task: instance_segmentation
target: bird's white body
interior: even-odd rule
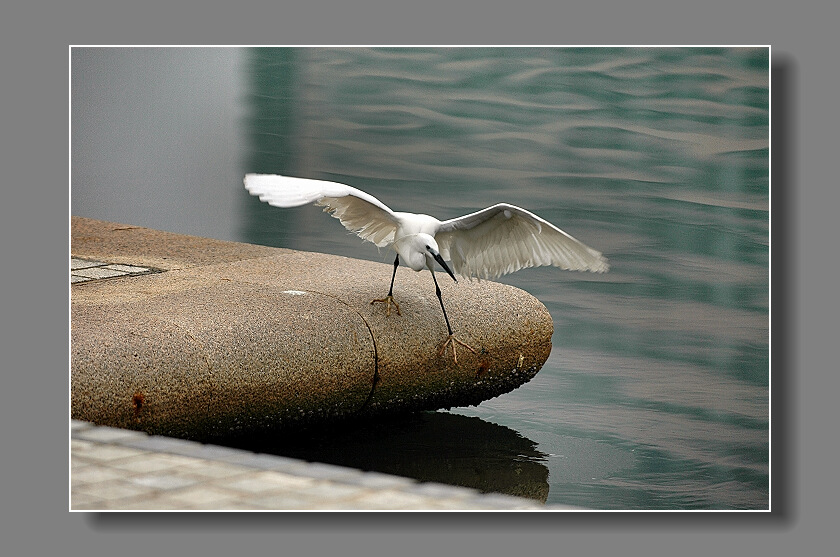
[[[439,350],[440,355],[451,345],[454,360],[457,365],[456,345],[462,346],[475,354],[477,350],[454,336],[434,272],[435,261],[455,280],[455,273],[468,277],[493,278],[527,267],[551,265],[566,269],[602,272],[608,269],[606,259],[600,254],[536,215],[513,205],[499,204],[459,218],[442,221],[428,215],[393,211],[376,198],[360,190],[340,183],[271,175],[248,174],[243,182],[251,194],[274,206],[293,207],[313,202],[324,207],[349,230],[380,247],[390,246],[397,252],[389,292],[385,298],[372,300],[371,304],[379,302],[386,304],[386,318],[390,313],[391,304],[400,315],[399,305],[393,298],[394,281],[400,260],[415,271],[430,269],[449,335]]]
[[[393,211],[375,197],[348,185],[332,182],[272,175],[248,174],[243,182],[251,194],[274,206],[292,207],[313,203],[323,206],[349,230],[380,247],[391,246],[405,264],[417,272],[425,268],[433,270],[437,254],[445,261],[450,261],[455,274],[469,277],[492,278],[528,267],[550,265],[570,270],[601,272],[608,270],[608,263],[602,255],[538,216],[514,205],[500,204],[458,218],[442,221],[428,215]]]

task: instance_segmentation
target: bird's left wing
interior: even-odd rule
[[[584,244],[547,221],[524,209],[508,204],[499,204],[462,217],[443,221],[435,237],[444,258],[451,261],[455,273],[465,276],[492,279],[524,268],[549,265],[571,270],[604,272],[610,267],[602,254]]]
[[[258,196],[260,200],[276,207],[295,207],[315,202],[340,221],[349,230],[380,247],[392,244],[397,226],[397,220],[392,210],[373,196],[350,186],[334,182],[265,174],[246,174],[244,181],[245,187],[253,195]]]

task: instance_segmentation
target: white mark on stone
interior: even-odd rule
[[[283,293],[296,296],[302,295],[306,295],[308,293],[304,291],[292,290],[287,290],[282,292]]]

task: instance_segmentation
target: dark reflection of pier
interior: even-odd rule
[[[548,468],[543,464],[547,456],[536,449],[536,444],[511,429],[475,418],[441,412],[423,412],[406,417],[381,419],[301,432],[293,435],[286,433],[265,433],[214,441],[220,444],[260,452],[396,475],[417,479],[467,487],[484,492],[494,492],[530,498],[545,502],[549,491]]]

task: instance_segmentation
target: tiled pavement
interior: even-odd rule
[[[406,478],[318,463],[309,463],[299,460],[130,431],[73,420],[71,424],[71,477],[70,510],[346,510],[539,510],[548,508],[535,501],[499,494],[483,494],[471,489],[435,483],[422,483]],[[552,506],[552,510],[568,510]]]
[[[119,276],[148,274],[159,271],[148,267],[110,263],[73,257],[71,259],[71,283],[83,282],[97,279],[110,278]]]

